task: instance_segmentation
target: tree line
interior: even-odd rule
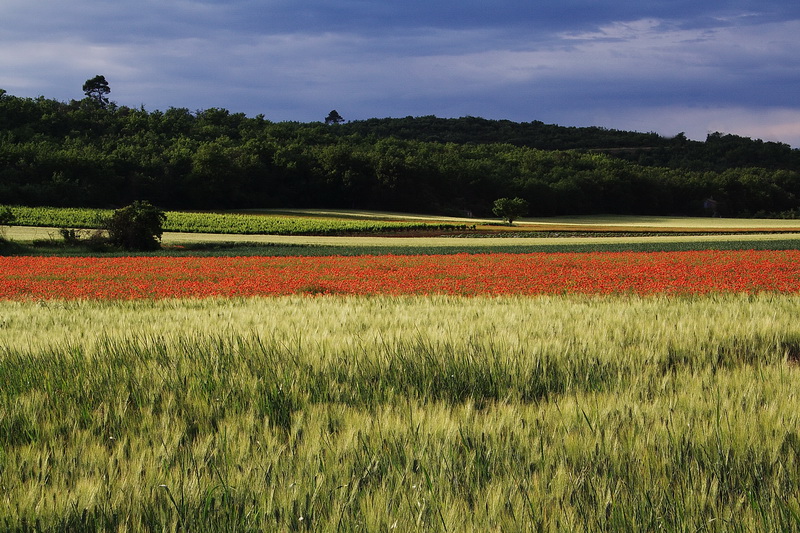
[[[261,115],[253,117],[219,108],[191,111],[183,107],[152,111],[117,105],[106,98],[103,85],[93,97],[63,102],[45,98],[20,98],[0,90],[0,204],[96,207],[119,207],[142,199],[166,209],[206,209],[276,207],[333,207],[490,216],[495,198],[524,198],[531,216],[603,213],[636,214],[702,214],[705,199],[713,196],[723,216],[795,216],[800,198],[800,151],[783,144],[714,133],[703,142],[689,141],[682,133],[670,139],[659,135],[592,128],[569,128],[536,122],[518,123],[477,118],[444,119],[427,116],[345,122],[340,115],[316,123],[273,122]]]

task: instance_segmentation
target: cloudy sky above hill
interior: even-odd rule
[[[469,116],[657,132],[668,137],[683,131],[691,138],[702,140],[714,130],[800,146],[800,3],[795,0],[476,0],[120,0],[4,0],[0,5],[0,87],[13,95],[69,100],[82,98],[82,82],[101,73],[109,81],[115,103],[152,110],[183,106],[193,110],[218,107],[274,120],[320,121],[334,108],[346,119],[432,115],[443,117]]]

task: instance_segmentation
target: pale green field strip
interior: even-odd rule
[[[659,236],[589,237],[423,237],[347,236],[343,237],[329,236],[244,235],[234,234],[188,233],[165,232],[162,237],[162,243],[177,245],[191,243],[238,243],[335,246],[348,247],[381,247],[392,248],[421,247],[473,248],[551,246],[592,244],[661,243],[724,242],[732,241],[741,242],[800,241],[800,233],[677,236],[663,235]],[[30,242],[36,240],[60,240],[58,228],[12,226],[5,229],[6,237],[13,240]]]
[[[379,237],[372,236],[354,237],[241,235],[165,233],[162,240],[166,244],[177,244],[193,242],[248,242],[264,244],[285,244],[354,247],[362,246],[367,247],[408,248],[439,247],[445,248],[461,247],[465,248],[521,247],[558,246],[588,244],[665,243],[718,242],[735,241],[739,242],[800,241],[800,233],[792,234],[717,235],[691,236],[593,237],[550,237],[546,238],[524,237]]]
[[[669,297],[304,297],[134,302],[0,302],[0,529],[7,531],[345,531],[461,532],[596,531],[800,531],[800,296],[764,295]]]
[[[800,233],[800,219],[756,219],[665,216],[613,215],[574,215],[568,216],[539,218],[535,217],[524,217],[514,222],[514,226],[561,226],[565,225],[591,228],[591,226],[613,226],[621,228],[635,227],[639,228],[666,229],[682,228],[709,231],[717,230],[724,231],[755,229],[787,231],[796,230]],[[480,218],[454,217],[387,212],[376,212],[352,210],[295,209],[293,210],[264,210],[242,211],[255,213],[303,216],[313,216],[392,220],[410,220],[472,224],[498,224],[498,218]]]
[[[368,219],[351,217],[333,219],[309,216],[294,216],[245,213],[220,212],[167,211],[163,226],[165,230],[177,232],[233,233],[242,234],[319,235],[352,234],[418,230],[451,230],[466,229],[468,225],[425,221]],[[111,210],[75,208],[46,208],[12,207],[12,213],[15,217],[14,224],[22,226],[29,226],[69,228],[102,228],[103,220],[112,214]]]
[[[263,209],[219,212],[167,212],[166,228],[175,231],[265,234],[323,234],[337,231],[363,232],[390,231],[422,225],[466,225],[499,225],[498,219],[486,218],[449,217],[402,213],[349,210],[298,209],[294,210]],[[636,230],[731,231],[800,231],[800,220],[768,219],[755,219],[606,215],[585,215],[579,216],[539,218],[524,218],[515,222],[514,227],[524,229],[571,228],[590,231],[596,229]],[[99,218],[111,214],[111,210],[72,208],[45,208],[11,207],[20,225],[88,228],[97,227]]]
[[[633,227],[660,229],[673,229],[677,228],[694,229],[708,231],[729,231],[753,229],[768,230],[795,230],[800,231],[800,220],[794,219],[750,219],[728,218],[694,217],[627,216],[623,215],[587,215],[583,216],[557,217],[535,219],[525,218],[520,220],[520,224],[554,225],[598,226],[626,228]]]

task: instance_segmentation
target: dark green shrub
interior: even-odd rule
[[[60,228],[59,232],[65,244],[72,247],[84,247],[91,251],[96,252],[107,251],[109,243],[109,238],[105,235],[103,230],[99,229],[86,229]]]
[[[0,206],[0,243],[6,243],[5,236],[4,228],[2,227],[10,224],[14,222],[16,217],[9,207]]]
[[[105,229],[107,230],[110,244],[131,251],[143,251],[160,249],[163,224],[166,219],[165,212],[145,201],[137,201],[130,205],[117,210],[105,221]]]
[[[513,221],[527,214],[529,207],[528,201],[518,197],[512,199],[508,198],[502,198],[495,200],[493,207],[493,213],[497,216],[502,218],[507,221],[509,225],[513,224]]]
[[[14,222],[16,218],[14,214],[10,208],[5,206],[0,206],[0,226],[4,225],[8,225]]]

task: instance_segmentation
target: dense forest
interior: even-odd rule
[[[205,209],[287,207],[338,207],[448,214],[490,215],[493,201],[501,197],[522,197],[530,203],[530,216],[600,213],[700,215],[706,198],[714,197],[723,216],[800,216],[800,151],[787,145],[716,133],[701,142],[689,140],[681,133],[670,139],[656,134],[505,121],[476,118],[442,119],[434,116],[306,123],[277,122],[217,108],[195,111],[183,108],[150,111],[122,106],[88,93],[85,99],[62,102],[51,99],[15,97],[0,89],[0,204],[94,207],[117,207],[142,199],[168,209]]]

